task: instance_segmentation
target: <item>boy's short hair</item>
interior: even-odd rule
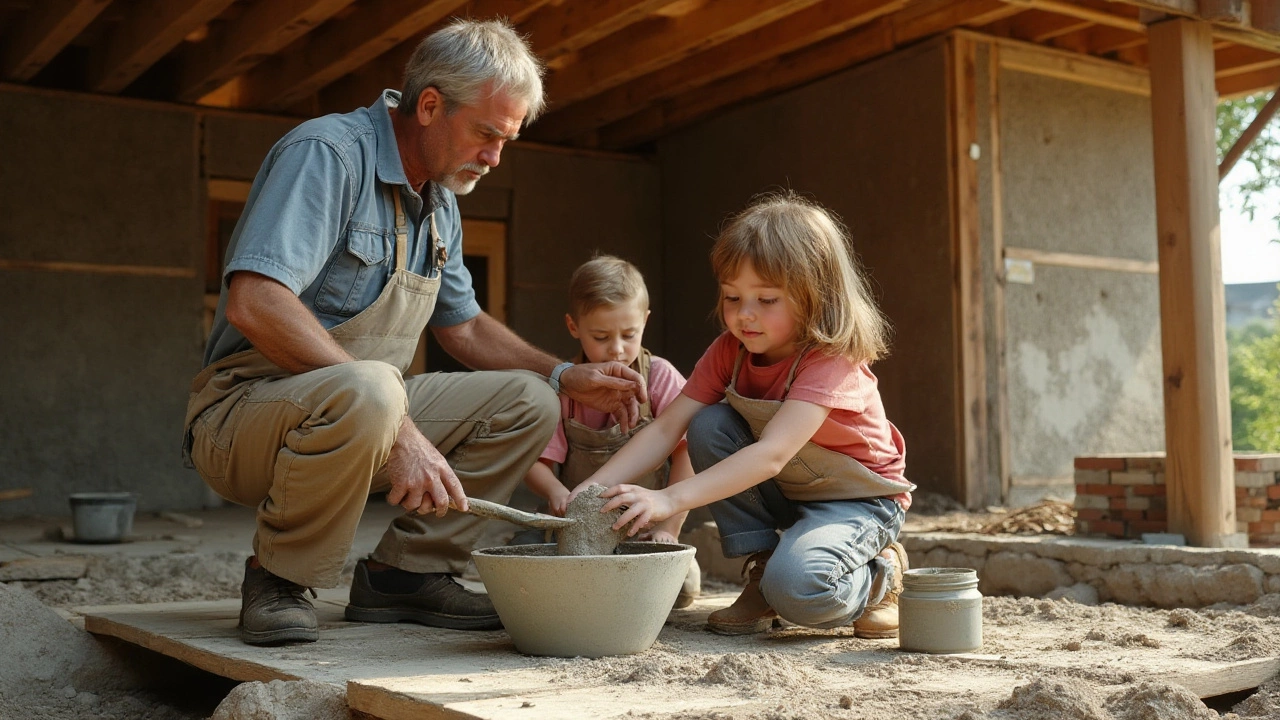
[[[648,310],[649,298],[646,285],[642,275],[634,265],[627,261],[611,255],[597,255],[576,269],[570,280],[569,299],[570,314],[576,321],[584,315],[602,307],[611,307],[638,300],[642,310]]]

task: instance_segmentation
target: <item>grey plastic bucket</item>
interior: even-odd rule
[[[123,541],[132,531],[132,524],[136,506],[136,496],[128,492],[94,492],[92,493],[76,493],[69,496],[72,515],[74,538],[75,542],[94,543],[115,543]]]

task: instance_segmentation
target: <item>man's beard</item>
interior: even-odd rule
[[[473,190],[479,178],[472,178],[464,173],[469,171],[484,177],[491,169],[485,165],[477,163],[466,163],[447,175],[439,183],[457,195],[466,195]]]

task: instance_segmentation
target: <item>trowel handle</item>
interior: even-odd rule
[[[556,529],[571,526],[576,520],[537,513],[524,512],[504,505],[476,498],[468,498],[468,512],[477,516],[502,520],[525,526],[544,529]],[[450,502],[451,507],[457,508]]]

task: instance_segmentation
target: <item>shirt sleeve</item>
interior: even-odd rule
[[[227,283],[231,274],[238,271],[250,271],[267,276],[283,284],[296,294],[301,294],[319,275],[343,233],[354,199],[353,171],[334,148],[320,138],[302,138],[281,148],[272,162],[259,188],[244,212],[236,246],[224,269],[223,282]]]
[[[654,416],[660,415],[675,399],[686,384],[685,378],[671,363],[662,358],[655,356],[651,358],[648,388]]]
[[[541,454],[540,459],[562,464],[567,456],[567,440],[565,435],[563,418],[567,416],[567,398],[560,397],[561,408],[560,421],[557,422],[556,429],[548,445]]]
[[[451,326],[463,323],[479,315],[482,311],[474,292],[472,276],[463,261],[463,237],[459,212],[455,194],[447,192],[448,204],[436,211],[437,228],[445,244],[447,257],[436,305],[428,324],[434,326]]]
[[[734,359],[736,358],[738,343],[731,333],[725,332],[711,345],[698,362],[681,392],[692,399],[704,404],[714,404],[720,402],[725,396],[725,391],[731,379]]]
[[[861,413],[866,411],[869,397],[878,393],[878,384],[866,363],[854,363],[845,358],[833,357],[817,352],[813,352],[802,360],[791,388],[787,397],[831,408]]]

